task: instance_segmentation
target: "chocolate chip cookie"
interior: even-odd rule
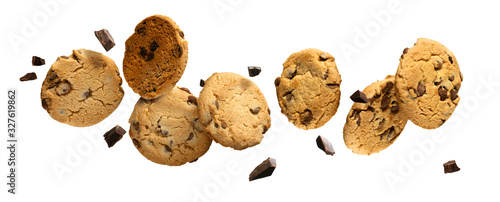
[[[215,73],[207,79],[198,99],[199,110],[198,111],[201,123],[208,132],[212,139],[224,146],[239,150],[259,144],[263,138],[263,134],[270,128],[271,124],[270,111],[264,96],[256,84],[242,76],[234,73]]]
[[[43,82],[41,90],[41,96],[42,106],[49,114],[53,119],[66,124],[79,127],[84,127],[96,124],[108,117],[119,105],[124,95],[124,92],[121,86],[122,82],[118,69],[114,61],[100,53],[89,50],[80,49],[73,51],[72,55],[58,57],[55,63],[53,63]]]
[[[178,166],[186,163],[195,161],[207,152],[211,144],[212,140],[207,136],[207,132],[202,127],[198,118],[196,97],[191,94],[188,89],[184,88],[174,87],[171,92],[158,98],[149,100],[142,98],[138,101],[129,120],[130,126],[129,133],[134,145],[143,156],[156,163],[173,166]]]
[[[344,141],[347,147],[357,154],[368,155],[382,151],[392,144],[401,133],[407,123],[407,119],[401,111],[399,102],[396,96],[396,90],[394,85],[395,77],[390,75],[383,80],[375,82],[368,86],[360,93],[367,98],[368,102],[360,101],[353,104],[346,120],[343,131]]]
[[[439,127],[450,117],[460,100],[458,94],[463,78],[457,60],[452,52],[443,45],[436,41],[423,38],[419,38],[413,47],[404,49],[403,53],[400,58],[400,63],[396,75],[396,81],[397,95],[401,101],[401,108],[409,119],[415,124],[423,128],[432,129]]]
[[[338,109],[341,94],[340,91],[341,77],[339,73],[333,56],[326,52],[315,49],[307,49],[293,54],[287,59],[283,65],[283,71],[280,77],[276,78],[275,83],[278,100],[281,108],[281,112],[286,115],[289,121],[299,128],[304,129],[312,129],[321,127],[331,119]]]
[[[123,69],[125,78],[129,86],[142,97],[146,99],[151,99],[156,98],[169,92],[176,84],[181,77],[187,64],[188,54],[188,42],[184,38],[184,34],[173,20],[168,17],[160,15],[154,15],[145,19],[136,26],[135,31],[126,41],[126,47],[125,56],[123,62]]]

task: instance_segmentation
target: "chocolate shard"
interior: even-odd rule
[[[200,85],[199,83],[200,87],[204,87],[205,83],[206,82],[202,79],[200,79]]]
[[[326,138],[319,135],[316,140],[316,143],[318,147],[322,150],[328,155],[329,155],[333,156],[335,153],[334,149],[331,143]]]
[[[115,46],[115,44],[114,40],[110,34],[108,30],[104,29],[96,31],[95,30],[95,35],[100,42],[102,46],[103,46],[106,51],[108,51]]]
[[[248,66],[248,70],[249,74],[250,77],[254,77],[260,74],[261,70],[261,68],[257,66]]]
[[[358,90],[350,96],[350,99],[355,102],[364,103],[368,103],[369,101],[365,94],[362,92]]]
[[[250,174],[249,177],[249,181],[251,181],[262,178],[266,177],[271,176],[275,169],[277,164],[275,159],[269,157],[255,168]]]
[[[108,147],[109,148],[115,145],[115,143],[122,139],[123,136],[126,132],[123,128],[118,125],[117,125],[103,135],[104,138],[107,143]]]
[[[45,60],[37,56],[33,56],[32,59],[32,65],[34,66],[38,66],[45,65]]]
[[[451,173],[459,171],[460,169],[457,165],[455,161],[456,160],[451,160],[443,164],[444,168],[444,172],[445,174],[447,173]]]
[[[30,72],[32,73],[28,73],[19,79],[20,81],[24,81],[35,80],[37,79],[37,76],[35,72]]]

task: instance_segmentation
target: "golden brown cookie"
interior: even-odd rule
[[[142,97],[146,99],[151,99],[156,98],[167,93],[174,87],[181,77],[187,64],[188,54],[188,42],[184,38],[184,34],[173,20],[166,16],[158,15],[153,15],[143,20],[136,26],[135,31],[126,41],[126,47],[125,56],[123,62],[123,69],[125,78],[129,86]]]
[[[124,92],[121,86],[122,82],[118,69],[114,61],[100,53],[89,50],[80,49],[73,51],[72,55],[58,57],[56,61],[51,67],[42,85],[41,94],[42,107],[47,111],[52,118],[62,123],[74,126],[81,127],[90,126],[98,123],[110,115],[119,105],[124,95]]]
[[[171,92],[156,99],[148,100],[141,98],[139,99],[129,120],[130,126],[129,134],[135,146],[142,155],[155,163],[176,166],[182,165],[188,162],[192,162],[196,160],[207,152],[212,142],[198,120],[196,96],[195,97],[185,88],[174,87]]]
[[[340,91],[341,77],[337,69],[334,57],[328,53],[315,49],[307,49],[293,54],[287,59],[283,65],[283,71],[280,77],[276,78],[275,83],[278,100],[281,108],[281,112],[287,116],[288,120],[296,126],[302,129],[312,129],[321,127],[331,119],[338,109],[340,98]]]
[[[375,82],[364,89],[362,93],[365,95],[368,101],[367,103],[359,102],[354,103],[349,113],[344,126],[343,133],[344,141],[347,147],[357,154],[368,155],[382,151],[392,144],[400,134],[407,123],[407,119],[401,111],[396,95],[396,90],[394,86],[395,76],[389,75],[384,80]]]
[[[458,94],[463,78],[457,60],[451,51],[437,41],[423,38],[419,38],[412,48],[406,48],[401,56],[396,78],[397,95],[401,101],[401,108],[409,119],[415,124],[423,128],[432,129],[439,127],[450,117],[460,100]]]
[[[263,138],[263,134],[270,128],[271,124],[270,111],[264,96],[256,84],[242,76],[234,73],[215,73],[207,79],[198,99],[199,110],[198,111],[201,123],[209,133],[212,139],[224,146],[239,150],[259,144]]]

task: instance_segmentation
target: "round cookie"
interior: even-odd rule
[[[53,63],[43,82],[41,90],[41,96],[42,106],[54,120],[73,126],[82,127],[90,126],[98,123],[110,115],[119,105],[124,95],[124,92],[121,86],[122,82],[118,69],[114,61],[100,53],[89,50],[81,49],[73,51],[72,55],[58,57],[55,63]]]
[[[270,128],[271,124],[270,111],[264,96],[256,84],[242,76],[234,73],[215,73],[207,79],[198,99],[199,110],[198,111],[201,123],[209,133],[212,139],[224,146],[239,150],[259,144],[263,138],[263,134]]]
[[[407,119],[400,109],[396,94],[396,90],[394,86],[395,76],[389,75],[384,80],[375,82],[368,86],[363,91],[370,102],[364,103],[355,102],[352,106],[347,118],[344,126],[343,133],[344,141],[347,147],[357,154],[368,155],[382,151],[392,144],[400,134],[407,123]]]
[[[167,93],[174,87],[181,77],[187,64],[188,54],[188,42],[184,38],[184,34],[173,20],[168,17],[160,15],[153,15],[143,20],[136,26],[135,31],[126,41],[126,49],[123,64],[124,77],[131,88],[142,97],[146,99],[151,99],[156,98]]]
[[[303,129],[312,129],[321,127],[331,119],[338,109],[341,93],[340,91],[341,77],[336,66],[335,58],[328,53],[315,49],[307,49],[290,55],[283,65],[283,71],[280,77],[276,78],[275,83],[278,100],[283,114],[287,116],[288,120],[297,127]]]
[[[460,88],[463,77],[456,59],[452,52],[443,45],[433,40],[423,38],[419,38],[412,48],[406,48],[400,58],[400,63],[396,75],[396,79],[397,95],[401,101],[401,108],[409,119],[415,124],[426,129],[433,129],[439,127],[450,117],[457,105],[460,99],[458,92]]]
[[[178,166],[186,163],[195,161],[207,152],[212,142],[198,120],[197,107],[197,99],[185,88],[174,87],[171,92],[156,99],[148,100],[140,98],[135,107],[129,120],[130,126],[129,134],[135,146],[142,155],[155,163],[173,166]]]

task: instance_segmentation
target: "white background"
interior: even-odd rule
[[[7,88],[18,88],[18,180],[17,195],[7,194],[7,147],[0,148],[1,201],[32,201],[36,200],[65,201],[137,201],[142,200],[177,201],[451,201],[498,201],[500,175],[498,122],[500,85],[499,54],[499,3],[495,1],[428,1],[390,0],[378,1],[277,1],[255,0],[127,1],[70,1],[41,0],[37,1],[3,1],[0,7],[1,31],[1,107],[5,118],[7,111]],[[39,97],[41,85],[47,71],[58,56],[70,54],[73,49],[84,48],[101,52],[114,59],[121,72],[125,41],[132,33],[137,23],[155,13],[169,16],[180,26],[189,42],[189,59],[187,68],[178,85],[187,87],[197,96],[200,90],[199,79],[206,79],[214,72],[234,72],[248,77],[247,66],[256,65],[264,69],[260,75],[251,79],[261,88],[271,109],[272,125],[261,144],[243,151],[236,151],[214,143],[208,152],[196,162],[178,167],[163,166],[148,161],[134,147],[127,134],[113,148],[108,148],[101,135],[117,123],[128,130],[128,118],[138,97],[124,81],[125,97],[116,111],[100,124],[84,128],[71,127],[51,119],[41,106]],[[392,146],[378,154],[361,156],[352,153],[343,143],[342,129],[352,102],[349,97],[353,92],[396,72],[399,57],[405,47],[411,47],[418,37],[430,38],[445,44],[455,55],[465,78],[460,91],[461,100],[454,114],[441,128],[434,130],[422,129],[409,122],[401,135]],[[343,80],[341,87],[342,95],[338,112],[323,128],[306,131],[293,127],[280,112],[275,93],[274,80],[281,72],[283,63],[290,54],[308,48],[317,48],[330,53],[334,56]],[[248,174],[260,163],[269,156],[277,159],[278,166],[271,177],[248,182]],[[103,28],[109,29],[117,45],[106,53],[92,32]],[[329,157],[316,147],[315,138],[321,134],[332,142],[337,153]],[[451,174],[444,174],[442,164],[454,158],[461,170]],[[37,72],[38,80],[20,83],[19,78],[28,72]],[[32,55],[45,58],[47,65],[38,67],[31,66]],[[36,30],[24,34],[22,29],[32,23]],[[2,141],[6,142],[6,117],[2,129]],[[43,8],[48,1],[57,4],[48,11]],[[19,44],[12,43],[12,36],[24,38]],[[351,46],[355,53],[350,54],[341,48]],[[56,173],[54,165],[62,166],[67,169]]]

